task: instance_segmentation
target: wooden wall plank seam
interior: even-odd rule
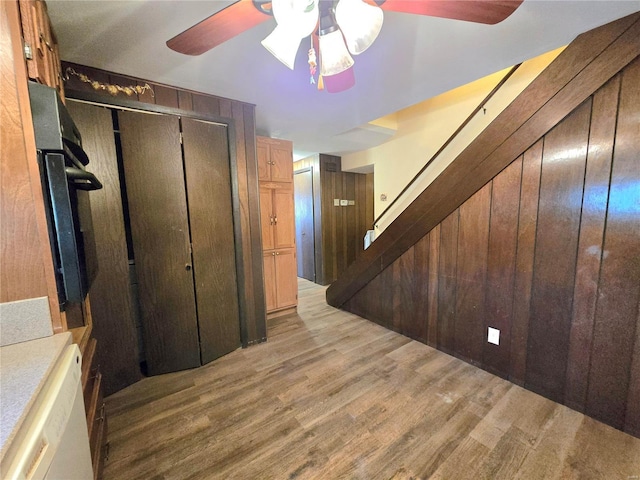
[[[637,310],[640,299],[640,205],[640,169],[638,165],[640,144],[640,56],[622,72],[619,107],[611,174],[610,190],[606,218],[603,255],[595,314],[593,341],[586,407],[586,413],[618,428],[624,428],[634,349],[634,334],[637,329]],[[632,417],[637,419],[640,406],[636,404],[629,408]],[[637,431],[639,425],[628,424],[627,429]]]
[[[510,354],[511,362],[509,372],[509,380],[520,385],[524,385],[526,366],[526,357],[528,338],[529,314],[531,289],[533,274],[533,266],[535,239],[537,227],[537,214],[544,139],[541,139],[523,154],[522,179],[520,193],[520,205],[518,217],[518,223],[512,315],[513,314],[510,344]]]
[[[594,95],[590,136],[581,215],[580,232],[574,291],[576,292],[573,307],[567,367],[567,381],[565,393],[566,405],[584,413],[588,382],[588,367],[591,361],[592,337],[597,296],[597,286],[599,282],[609,190],[603,191],[603,185],[610,184],[611,165],[615,135],[620,83],[620,75],[617,75]]]
[[[489,251],[487,258],[486,305],[484,327],[485,334],[490,326],[500,331],[500,343],[496,345],[485,342],[482,362],[490,372],[508,378],[510,359],[510,352],[512,305],[515,276],[515,262],[516,256],[518,219],[520,204],[522,169],[522,155],[493,180],[493,185],[490,222]]]
[[[540,184],[537,228],[535,242],[533,278],[530,311],[530,317],[537,320],[529,324],[527,351],[526,387],[562,404],[564,397],[564,383],[567,361],[579,228],[592,102],[588,100],[545,136]]]

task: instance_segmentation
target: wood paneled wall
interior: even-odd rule
[[[343,308],[451,354],[638,437],[640,432],[640,56],[627,66],[404,253],[345,304]],[[487,327],[500,329],[500,345],[487,343]]]
[[[23,59],[19,12],[17,2],[0,2],[0,102],[1,115],[0,148],[0,302],[6,302],[48,296],[54,330],[59,331],[66,329],[65,316],[60,313],[51,251],[48,237],[43,196],[36,157],[35,140],[32,124],[28,93],[26,66]]]
[[[340,306],[463,203],[583,102],[640,54],[640,12],[634,14],[580,35],[482,132],[458,156],[389,226],[377,240],[327,290],[327,301],[334,306]]]
[[[342,272],[363,253],[363,238],[373,221],[373,174],[361,174],[341,171],[341,158],[336,156],[320,154],[294,162],[294,171],[313,167],[315,232],[316,238],[316,282],[322,285],[327,285],[335,281]],[[334,206],[334,199],[355,200],[355,205],[340,207]]]
[[[239,284],[239,294],[247,308],[240,313],[246,320],[246,332],[244,332],[243,345],[248,345],[266,340],[266,319],[262,273],[262,265],[257,170],[255,140],[255,106],[241,102],[182,89],[67,62],[62,62],[63,73],[71,69],[78,73],[85,74],[93,80],[124,86],[149,84],[153,90],[153,96],[148,90],[139,95],[129,96],[121,92],[113,96],[102,90],[95,91],[89,84],[81,81],[77,75],[69,74],[65,84],[66,97],[93,101],[113,105],[121,105],[135,108],[137,102],[156,105],[160,108],[168,107],[194,113],[227,118],[235,133],[235,148],[239,195],[243,254],[241,260],[242,268]]]

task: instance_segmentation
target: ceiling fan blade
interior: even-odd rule
[[[268,20],[272,17],[256,8],[251,0],[239,0],[179,34],[166,42],[169,48],[177,52],[189,55],[199,55],[217,46],[243,32]]]
[[[519,6],[523,0],[405,0],[385,0],[381,7],[384,10],[453,19],[486,24],[496,24],[510,16]]]

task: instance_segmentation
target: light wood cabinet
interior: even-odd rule
[[[260,211],[264,266],[264,280],[267,314],[293,308],[297,305],[297,275],[295,245],[295,214],[293,184],[292,142],[257,136],[257,148],[260,184]]]
[[[277,249],[291,247],[295,246],[295,233],[294,224],[291,219],[294,218],[294,202],[293,191],[290,186],[283,188],[278,187],[274,188],[260,187],[261,219],[263,243],[263,250]]]
[[[274,311],[296,306],[297,302],[297,295],[296,256],[295,249],[284,249],[286,250],[273,251],[264,253],[265,293],[267,311]]]
[[[264,137],[257,137],[257,156],[259,181],[278,182],[293,182],[293,177],[292,162],[293,162],[291,141],[281,140]]]
[[[76,304],[72,310],[68,305],[62,313],[59,308],[51,249],[47,233],[47,225],[41,183],[36,160],[36,149],[28,93],[28,79],[57,88],[62,96],[60,63],[55,36],[51,28],[45,2],[41,0],[0,1],[0,42],[3,46],[0,73],[2,80],[2,137],[0,159],[3,174],[0,183],[0,201],[3,205],[0,222],[3,226],[3,247],[0,261],[4,276],[12,282],[4,282],[0,291],[0,301],[5,302],[47,296],[51,307],[52,327],[56,333],[70,329],[69,325],[85,323],[82,327],[71,329],[74,343],[78,344],[83,358],[82,379],[87,425],[95,478],[100,477],[106,438],[106,418],[102,409],[102,387],[100,366],[95,359],[95,339],[90,340],[92,325],[88,296],[85,305]]]
[[[46,3],[42,0],[19,0],[21,23],[24,46],[24,53],[29,78],[40,83],[56,88],[63,97],[63,91],[59,51],[57,41],[49,20]]]

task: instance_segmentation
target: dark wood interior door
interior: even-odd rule
[[[118,113],[124,170],[138,283],[147,367],[150,374],[159,374],[200,366],[200,360],[188,219],[180,137],[179,118],[170,116],[125,111]]]
[[[313,197],[313,173],[311,168],[294,173],[295,224],[296,236],[297,262],[297,276],[315,282],[316,278],[315,267],[315,243]]]
[[[184,118],[182,122],[184,157],[193,254],[193,262],[202,364],[207,363],[240,347],[240,329],[232,197],[232,191],[227,126]]]
[[[98,273],[91,287],[90,296],[93,324],[92,333],[97,341],[97,354],[106,396],[140,380],[140,374],[136,326],[133,314],[133,302],[129,280],[129,269],[119,174],[111,109],[69,100],[67,106],[78,128],[82,133],[83,147],[90,159],[88,168],[103,184],[104,188],[90,193],[93,224],[98,265]]]

